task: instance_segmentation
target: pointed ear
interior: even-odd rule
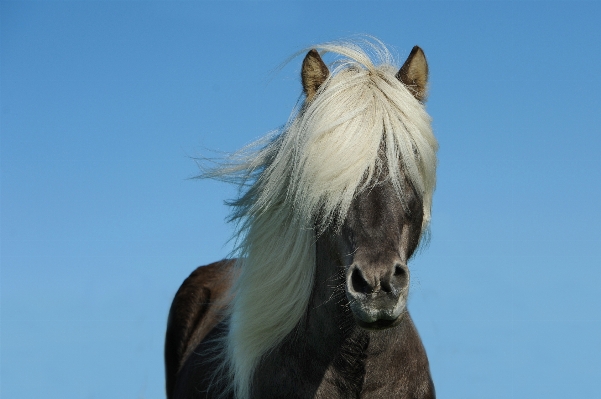
[[[307,54],[303,61],[301,74],[303,90],[307,97],[307,101],[311,101],[313,97],[319,88],[325,81],[329,75],[329,71],[319,54],[315,49],[311,49]]]
[[[396,75],[396,76],[412,93],[416,99],[422,102],[425,102],[427,95],[428,67],[425,55],[422,49],[418,46],[414,46],[407,59]]]

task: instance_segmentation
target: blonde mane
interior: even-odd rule
[[[329,43],[313,47],[322,52],[332,53],[339,58],[330,66],[330,75],[312,100],[296,110],[286,126],[227,158],[220,167],[206,172],[203,176],[234,182],[241,185],[241,197],[231,203],[233,211],[230,219],[237,223],[237,277],[231,292],[230,321],[228,336],[224,338],[224,367],[228,374],[237,399],[246,399],[250,396],[253,373],[262,356],[281,342],[293,329],[305,313],[314,282],[316,234],[328,227],[336,227],[345,217],[353,198],[375,179],[384,178],[390,181],[402,202],[406,192],[403,175],[407,177],[423,201],[424,229],[428,225],[435,180],[437,142],[432,133],[430,118],[424,107],[395,76],[398,70],[389,51],[378,41],[359,43]],[[369,54],[379,63],[374,65]]]

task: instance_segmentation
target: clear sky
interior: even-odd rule
[[[164,398],[162,347],[168,307],[177,287],[195,267],[227,256],[232,226],[223,223],[228,211],[224,203],[236,190],[221,183],[188,179],[198,172],[192,157],[208,150],[232,151],[284,123],[300,97],[300,56],[275,73],[282,60],[311,44],[362,34],[372,34],[397,50],[401,63],[416,43],[425,50],[431,72],[429,109],[440,144],[438,184],[434,199],[431,243],[411,262],[412,284],[409,307],[426,346],[440,399],[596,397],[601,391],[601,4],[597,2],[168,2],[1,2],[1,397],[6,398]]]

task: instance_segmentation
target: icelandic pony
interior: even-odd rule
[[[240,183],[241,196],[232,202],[231,220],[237,222],[237,258],[197,268],[184,282],[175,296],[169,315],[165,349],[167,398],[435,398],[426,353],[406,307],[409,288],[408,263],[428,226],[435,178],[437,144],[424,106],[428,72],[425,54],[416,45],[400,69],[393,67],[392,56],[380,42],[361,45],[353,43],[331,43],[315,47],[323,53],[333,53],[339,57],[328,69],[317,50],[310,50],[303,61],[301,75],[305,101],[288,123],[279,131],[227,158],[220,167],[205,172],[204,176]],[[368,53],[381,62],[374,64]]]

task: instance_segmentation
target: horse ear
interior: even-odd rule
[[[424,52],[420,47],[414,46],[407,59],[396,75],[396,76],[412,93],[416,99],[422,102],[425,102],[427,94],[428,66]]]
[[[301,74],[303,90],[307,97],[307,101],[311,101],[313,97],[319,88],[325,81],[329,75],[329,71],[319,54],[315,49],[311,49],[307,54],[303,61]]]

